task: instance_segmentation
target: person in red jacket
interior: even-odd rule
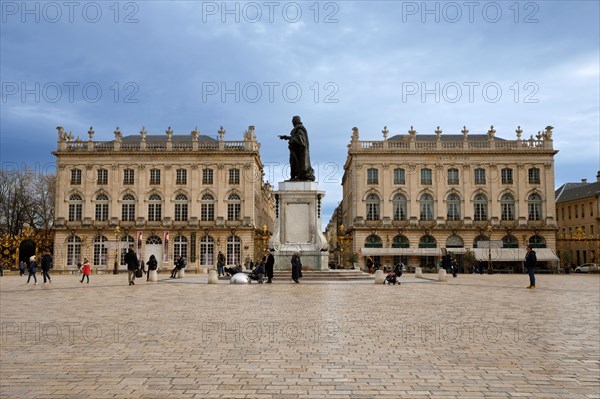
[[[84,263],[81,269],[82,273],[82,278],[80,282],[83,283],[84,278],[87,278],[87,282],[89,285],[89,276],[91,272],[91,266],[87,258],[84,258]]]

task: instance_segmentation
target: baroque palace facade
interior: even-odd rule
[[[433,268],[446,251],[456,257],[462,265],[466,253],[471,251],[477,260],[491,262],[495,270],[520,271],[525,252],[524,245],[529,244],[536,248],[541,266],[556,267],[558,259],[555,254],[557,229],[554,202],[554,151],[551,126],[528,139],[522,138],[522,130],[518,127],[515,141],[496,137],[493,125],[486,134],[470,134],[465,127],[460,134],[443,134],[439,126],[433,134],[418,134],[412,127],[407,135],[398,135],[388,138],[389,131],[384,127],[382,141],[360,141],[358,129],[354,127],[343,175],[343,198],[328,228],[328,236],[338,242],[336,250],[342,249],[344,254],[358,253],[361,268],[365,267],[369,259],[383,265],[392,265],[401,261],[411,269],[415,267]],[[347,260],[333,254],[332,258],[347,266]]]
[[[153,253],[163,268],[172,267],[175,256],[185,255],[190,268],[198,270],[215,264],[218,251],[225,253],[229,265],[260,257],[273,226],[274,206],[270,185],[263,182],[263,167],[253,126],[249,126],[241,141],[224,141],[225,131],[221,126],[216,139],[202,134],[196,129],[187,135],[175,135],[170,127],[164,135],[149,135],[143,127],[138,135],[124,136],[117,127],[113,141],[95,141],[93,128],[88,131],[89,140],[74,139],[71,133],[67,134],[62,127],[58,127],[58,148],[55,152],[57,171],[54,264],[56,270],[74,270],[84,257],[89,259],[94,269],[110,272],[115,268],[125,270],[124,256],[129,245],[133,244],[139,257],[146,262]]]

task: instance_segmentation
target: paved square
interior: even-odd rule
[[[126,275],[91,276],[91,284],[80,284],[76,276],[54,276],[52,284],[25,285],[25,277],[7,276],[0,278],[0,315],[2,327],[0,369],[0,397],[5,398],[362,398],[600,398],[600,275],[538,275],[538,289],[527,291],[527,275],[462,275],[446,283],[404,276],[401,286],[376,286],[372,282],[314,283],[234,286],[222,281],[217,285],[206,285],[207,277],[188,274],[185,279],[171,280],[162,274],[158,283],[139,282],[133,287],[128,287]]]

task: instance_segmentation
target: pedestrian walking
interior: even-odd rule
[[[300,258],[300,254],[299,252],[295,252],[291,259],[292,271],[292,279],[295,283],[299,283],[299,278],[301,278],[302,274],[301,270],[302,266]]]
[[[32,255],[29,259],[29,264],[28,269],[29,275],[27,280],[27,284],[29,284],[31,277],[33,276],[34,281],[34,285],[37,285],[37,280],[36,276],[37,268],[36,257]]]
[[[20,276],[23,276],[25,274],[26,264],[24,261],[20,261],[19,264],[19,270]]]
[[[49,271],[52,267],[52,257],[47,251],[42,257],[41,261],[41,265],[43,273],[44,284],[48,283],[47,282],[51,283],[51,279],[49,273]]]
[[[147,274],[147,282],[149,278],[149,272],[152,271],[157,270],[158,266],[158,263],[154,254],[152,254],[149,259],[146,263],[148,271]]]
[[[274,261],[274,257],[270,250],[266,250],[267,253],[265,267],[265,271],[267,278],[267,282],[268,284],[272,283],[273,275]]]
[[[89,284],[89,277],[91,273],[91,265],[88,260],[87,258],[84,258],[83,264],[81,268],[82,276],[80,283],[83,283],[84,279],[88,278],[87,279],[87,284]]]
[[[529,275],[530,284],[527,288],[531,289],[536,287],[535,276],[535,269],[537,261],[536,252],[532,250],[531,246],[527,245],[526,248],[527,252],[525,258],[525,266]]]
[[[225,275],[224,270],[226,259],[224,255],[220,250],[217,257],[217,262],[218,276]]]
[[[135,279],[135,273],[139,266],[139,262],[136,254],[134,251],[134,246],[132,243],[129,247],[128,251],[125,256],[125,262],[127,265],[129,285],[135,285],[134,281]]]

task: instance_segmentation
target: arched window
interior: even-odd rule
[[[229,236],[227,240],[227,265],[235,265],[241,262],[241,239],[236,236]]]
[[[407,220],[408,217],[407,212],[407,200],[405,195],[401,194],[396,194],[393,198],[392,202],[393,206],[393,220]]]
[[[109,200],[107,195],[103,194],[99,194],[96,198],[95,213],[95,221],[107,221],[109,213]]]
[[[203,236],[200,241],[200,259],[201,265],[214,265],[214,241],[212,237],[208,236]]]
[[[462,248],[464,247],[464,243],[463,239],[459,236],[454,234],[454,235],[449,236],[446,241],[446,248]]]
[[[425,221],[430,221],[434,220],[433,206],[434,204],[433,197],[428,193],[421,195],[420,200],[420,220]]]
[[[369,194],[366,198],[366,219],[370,221],[376,220],[380,220],[380,201],[379,197],[375,194]]]
[[[153,194],[149,197],[148,206],[148,221],[160,221],[162,218],[162,198],[157,194]]]
[[[540,195],[536,193],[532,193],[528,198],[528,220],[533,221],[537,221],[542,220],[542,199]]]
[[[435,239],[433,236],[429,235],[425,235],[420,238],[419,243],[419,248],[436,248],[437,244]]]
[[[81,239],[77,236],[70,236],[67,241],[67,266],[76,266],[81,260]]]
[[[393,248],[408,248],[411,246],[407,237],[403,235],[398,235],[394,237],[392,245]]]
[[[135,221],[135,208],[136,206],[135,201],[135,197],[131,194],[125,194],[122,199],[122,221]]]
[[[518,240],[514,236],[510,235],[507,235],[502,238],[503,246],[503,248],[518,248],[519,246]]]
[[[489,241],[489,237],[485,235],[481,234],[476,237],[475,236],[474,243],[474,248],[478,248],[479,247],[478,244],[480,241]]]
[[[68,215],[69,221],[82,221],[82,208],[83,202],[82,197],[78,194],[74,194],[69,197],[69,210]]]
[[[156,236],[151,236],[146,240],[146,244],[149,245],[162,245],[162,241],[160,237]]]
[[[458,221],[461,219],[460,208],[461,204],[460,203],[460,198],[457,194],[451,193],[447,198],[447,220],[452,221]]]
[[[107,238],[103,236],[98,236],[94,239],[93,262],[94,266],[106,266],[108,263],[108,255]]]
[[[188,221],[188,197],[183,194],[178,194],[175,199],[175,204],[174,221]]]
[[[515,201],[513,195],[506,193],[501,196],[500,200],[501,210],[501,220],[508,221],[515,220]]]
[[[544,238],[538,235],[537,235],[530,237],[528,242],[531,247],[534,248],[546,248],[546,243]]]
[[[231,194],[228,198],[227,211],[227,220],[232,221],[241,220],[241,199],[239,195],[235,194]]]
[[[215,210],[214,197],[210,194],[204,194],[201,199],[201,221],[214,221]]]
[[[133,237],[129,236],[123,236],[120,241],[120,265],[122,266],[126,266],[125,259],[125,255],[127,254],[129,246],[135,244],[135,241]]]
[[[368,248],[382,248],[383,244],[381,238],[377,235],[372,235],[368,236],[365,241],[365,247]]]
[[[474,198],[474,221],[483,221],[488,220],[488,199],[486,195],[482,193],[477,193]]]
[[[187,260],[187,238],[183,236],[178,236],[175,238],[174,245],[174,259],[178,258],[180,256],[184,256]]]

